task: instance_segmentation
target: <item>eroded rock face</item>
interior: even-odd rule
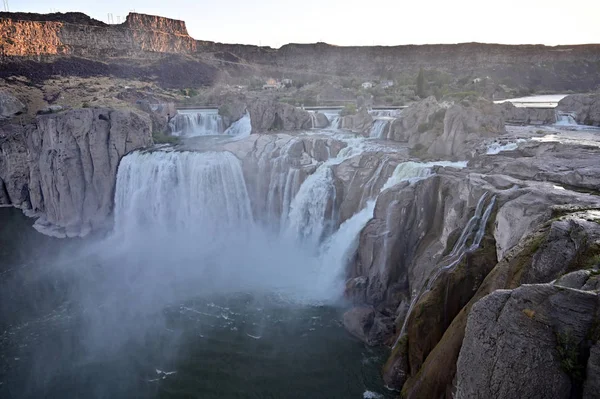
[[[419,144],[426,148],[428,148],[443,128],[443,121],[446,107],[438,102],[434,96],[431,96],[409,107],[402,111],[401,117],[394,121],[388,133],[386,138],[396,141],[408,142],[411,147]]]
[[[341,128],[349,130],[355,133],[363,134],[368,136],[370,130],[373,124],[373,120],[372,116],[368,113],[367,109],[363,107],[357,113],[353,115],[349,115],[342,117],[341,122]]]
[[[120,159],[130,151],[152,145],[150,122],[133,112],[107,109],[80,109],[58,114],[39,116],[36,121],[36,126],[23,131],[14,131],[2,134],[9,137],[2,144],[3,148],[8,147],[8,151],[0,156],[0,177],[4,182],[3,201],[22,208],[39,217],[34,226],[44,233],[60,237],[84,236],[94,229],[106,227],[112,208],[117,169]]]
[[[463,158],[471,156],[473,152],[472,148],[483,138],[496,136],[501,133],[505,132],[504,119],[493,103],[482,100],[472,104],[456,104],[451,107],[445,112],[443,134],[437,138],[428,150],[429,154],[437,156],[459,157]]]
[[[271,131],[290,131],[304,129],[309,129],[312,127],[311,118],[309,112],[298,108],[291,105],[270,100],[255,100],[248,105],[252,126],[252,133],[263,133]]]
[[[570,95],[562,99],[559,103],[557,108],[559,111],[572,113],[579,124],[598,126],[600,126],[600,94],[593,94],[589,95],[585,94],[580,94],[576,95]]]
[[[499,290],[482,299],[473,306],[468,318],[465,337],[457,365],[457,387],[456,398],[505,398],[509,397],[532,398],[571,398],[572,378],[564,370],[565,356],[578,358],[579,346],[586,338],[597,315],[598,303],[598,294],[546,285],[526,285],[513,290]],[[559,351],[562,346],[569,353],[563,354]],[[588,379],[598,377],[588,374]]]
[[[25,108],[24,104],[14,96],[8,93],[4,92],[0,92],[0,120],[4,120],[9,119],[18,114],[22,112]]]

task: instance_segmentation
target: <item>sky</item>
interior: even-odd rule
[[[414,0],[409,2],[398,0],[363,1],[357,0],[306,0],[300,1],[278,0],[99,0],[8,0],[10,11],[35,12],[41,13],[79,11],[106,22],[108,13],[112,13],[115,23],[132,11],[184,20],[191,36],[196,39],[230,43],[250,44],[277,47],[290,43],[306,43],[325,42],[337,45],[385,45],[478,42],[512,44],[542,44],[546,45],[600,43],[600,0],[445,0]]]

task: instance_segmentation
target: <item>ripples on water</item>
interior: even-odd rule
[[[143,398],[150,397],[173,398],[360,398],[367,392],[382,392],[379,370],[385,357],[385,351],[366,347],[346,333],[341,324],[341,310],[335,307],[297,304],[273,293],[234,293],[176,301],[148,312],[134,313],[124,298],[135,299],[120,292],[128,285],[115,285],[112,302],[110,292],[97,303],[89,303],[99,297],[90,282],[98,281],[98,291],[106,290],[105,269],[101,262],[86,261],[78,270],[56,266],[64,252],[73,253],[81,241],[56,240],[38,235],[16,209],[0,209],[0,218],[11,222],[0,227],[0,354],[0,398]],[[134,275],[126,274],[122,278],[135,279]],[[82,290],[92,291],[83,296]],[[85,298],[79,303],[73,299]]]

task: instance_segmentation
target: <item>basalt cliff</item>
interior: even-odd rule
[[[212,84],[222,73],[235,76],[283,73],[294,75],[354,77],[365,79],[381,79],[396,75],[415,76],[421,67],[449,74],[457,79],[492,79],[499,84],[536,90],[563,90],[586,91],[597,87],[600,83],[600,44],[549,47],[541,45],[506,45],[471,43],[448,45],[343,47],[324,44],[289,44],[277,49],[247,45],[226,44],[195,40],[188,35],[184,22],[155,16],[131,13],[123,24],[106,24],[80,13],[50,14],[8,13],[0,13],[0,53],[2,57],[0,72],[5,77],[10,69],[39,79],[52,74],[68,72],[84,76],[99,74],[113,74],[119,76],[139,76],[143,71],[166,84],[186,88],[193,84]],[[43,61],[41,70],[34,71],[31,60]]]

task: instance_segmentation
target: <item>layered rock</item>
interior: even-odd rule
[[[589,95],[585,94],[580,94],[576,95],[571,95],[567,96],[560,101],[557,108],[558,110],[572,114],[578,123],[584,125],[600,126],[600,94],[593,94]]]
[[[8,149],[0,159],[0,177],[4,182],[4,196],[11,204],[25,209],[38,217],[35,227],[44,233],[60,237],[71,236],[84,236],[93,230],[107,227],[112,207],[117,168],[121,158],[130,151],[152,145],[149,121],[133,112],[104,109],[79,109],[59,114],[39,116],[35,125],[24,131],[4,131],[4,137],[10,135],[2,144],[3,151],[6,145]]]

